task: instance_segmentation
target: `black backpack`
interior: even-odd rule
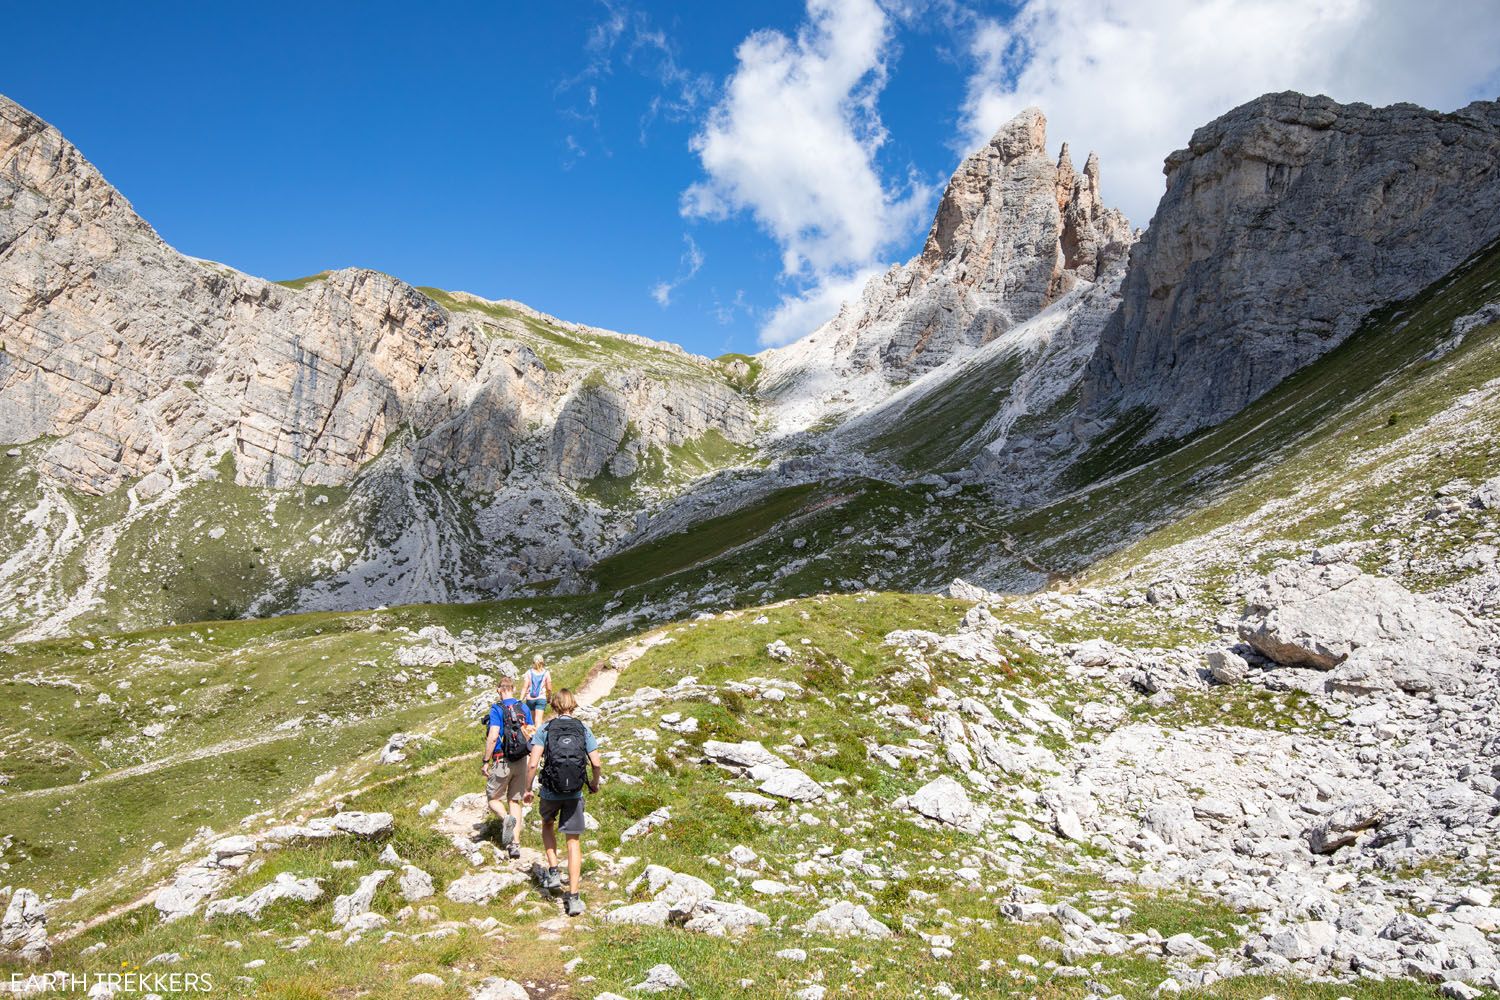
[[[502,720],[501,735],[496,748],[504,759],[511,762],[523,759],[530,754],[529,741],[523,730],[524,720],[517,704],[502,704]]]
[[[494,753],[508,761],[519,760],[529,755],[529,741],[521,728],[524,721],[516,705],[506,705],[495,703],[481,713],[478,720],[487,733],[494,708],[500,707],[502,711],[502,720],[501,733],[494,748]]]
[[[570,716],[557,716],[546,724],[545,757],[540,776],[541,787],[556,795],[575,795],[583,790],[588,757],[585,726]]]

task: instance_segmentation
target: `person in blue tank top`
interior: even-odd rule
[[[543,656],[538,654],[533,657],[533,665],[522,678],[523,703],[533,718],[535,726],[540,727],[545,720],[545,714],[553,691],[550,671],[546,666]]]

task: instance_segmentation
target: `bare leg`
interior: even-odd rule
[[[502,795],[496,798],[489,799],[487,804],[489,809],[496,818],[503,820],[507,813],[507,807],[505,797]]]
[[[566,834],[566,844],[568,860],[569,893],[576,894],[580,892],[581,868],[581,840],[578,834]]]
[[[556,846],[555,826],[553,821],[544,819],[542,825],[542,838],[545,855],[546,867],[555,868],[558,862]]]
[[[518,799],[514,799],[509,802],[509,812],[515,819],[514,843],[519,846],[521,839],[521,834],[524,816],[524,803]]]

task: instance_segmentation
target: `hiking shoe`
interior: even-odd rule
[[[515,837],[517,821],[515,817],[508,815],[503,820],[500,840],[501,846],[512,846],[515,841]]]
[[[511,841],[508,847],[508,854],[511,859],[519,859],[521,856],[521,850],[518,843]]]
[[[542,888],[550,890],[557,890],[561,888],[562,882],[560,869],[556,867],[552,867],[544,870],[542,881]]]
[[[582,915],[585,910],[585,905],[579,893],[570,893],[565,895],[564,904],[565,914],[570,917],[576,917]]]

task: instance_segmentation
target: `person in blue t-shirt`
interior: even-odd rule
[[[553,695],[550,706],[555,716],[541,725],[532,737],[528,775],[536,775],[540,766],[542,774],[539,808],[546,861],[542,887],[554,891],[562,887],[556,847],[556,829],[560,828],[566,838],[568,862],[568,888],[564,895],[564,909],[568,916],[580,916],[585,909],[580,894],[581,862],[581,836],[586,828],[583,793],[585,764],[590,771],[586,786],[591,793],[598,794],[602,770],[597,740],[587,726],[572,717],[578,703],[571,690],[563,689]],[[524,802],[532,801],[529,777]],[[542,765],[544,754],[548,760]]]
[[[516,699],[515,682],[503,676],[496,684],[497,701],[490,708],[482,770],[486,778],[486,796],[490,810],[502,823],[501,844],[513,859],[520,856],[519,838],[524,814],[524,799],[530,786],[527,760],[533,728],[532,716],[527,706]],[[511,725],[520,731],[511,735],[512,756],[507,757],[505,732],[508,714]]]

